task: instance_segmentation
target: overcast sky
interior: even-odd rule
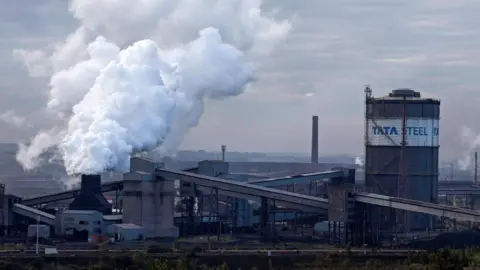
[[[293,18],[293,29],[286,42],[276,49],[262,68],[257,82],[244,95],[226,101],[209,103],[200,125],[190,132],[182,146],[183,149],[196,149],[217,150],[224,143],[229,149],[243,151],[288,152],[308,152],[310,148],[310,127],[312,114],[319,115],[321,154],[343,153],[356,155],[363,153],[363,86],[370,83],[375,95],[383,95],[395,88],[406,87],[422,92],[424,96],[440,98],[442,103],[441,120],[441,151],[444,158],[463,154],[459,131],[464,125],[480,132],[480,122],[477,117],[480,110],[479,72],[480,68],[480,15],[480,1],[453,0],[338,0],[334,1],[312,0],[266,0],[266,7],[279,9],[278,18]],[[11,142],[30,137],[41,120],[30,114],[45,106],[45,80],[29,78],[27,70],[14,59],[12,51],[17,48],[35,49],[61,40],[77,26],[64,0],[17,0],[0,2],[0,108],[4,122],[0,131],[0,141]],[[29,117],[30,121],[23,121],[22,117]]]

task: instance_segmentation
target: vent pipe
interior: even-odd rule
[[[318,120],[318,116],[313,116],[312,119],[312,132],[311,151],[311,163],[318,163]]]

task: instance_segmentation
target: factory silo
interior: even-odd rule
[[[365,149],[365,184],[368,192],[428,202],[436,202],[438,185],[439,145],[439,127],[440,101],[435,99],[422,98],[420,93],[409,89],[401,89],[393,90],[388,96],[376,98],[372,96],[371,89],[367,86],[366,91]],[[423,230],[431,226],[433,219],[428,215],[376,208],[371,210],[373,216],[370,222],[377,222],[385,229],[400,231]]]

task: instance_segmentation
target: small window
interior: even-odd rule
[[[87,221],[79,221],[79,224],[82,225],[87,225],[90,223]]]
[[[102,223],[99,221],[95,221],[94,224],[99,225]]]

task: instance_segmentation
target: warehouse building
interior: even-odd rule
[[[90,235],[98,235],[102,234],[103,230],[103,214],[97,211],[89,210],[67,210],[62,213],[61,230],[60,230],[65,237],[77,240],[87,240]]]
[[[129,241],[142,240],[144,239],[145,231],[144,227],[133,224],[113,224],[108,227],[108,235],[112,242],[123,241]]]

